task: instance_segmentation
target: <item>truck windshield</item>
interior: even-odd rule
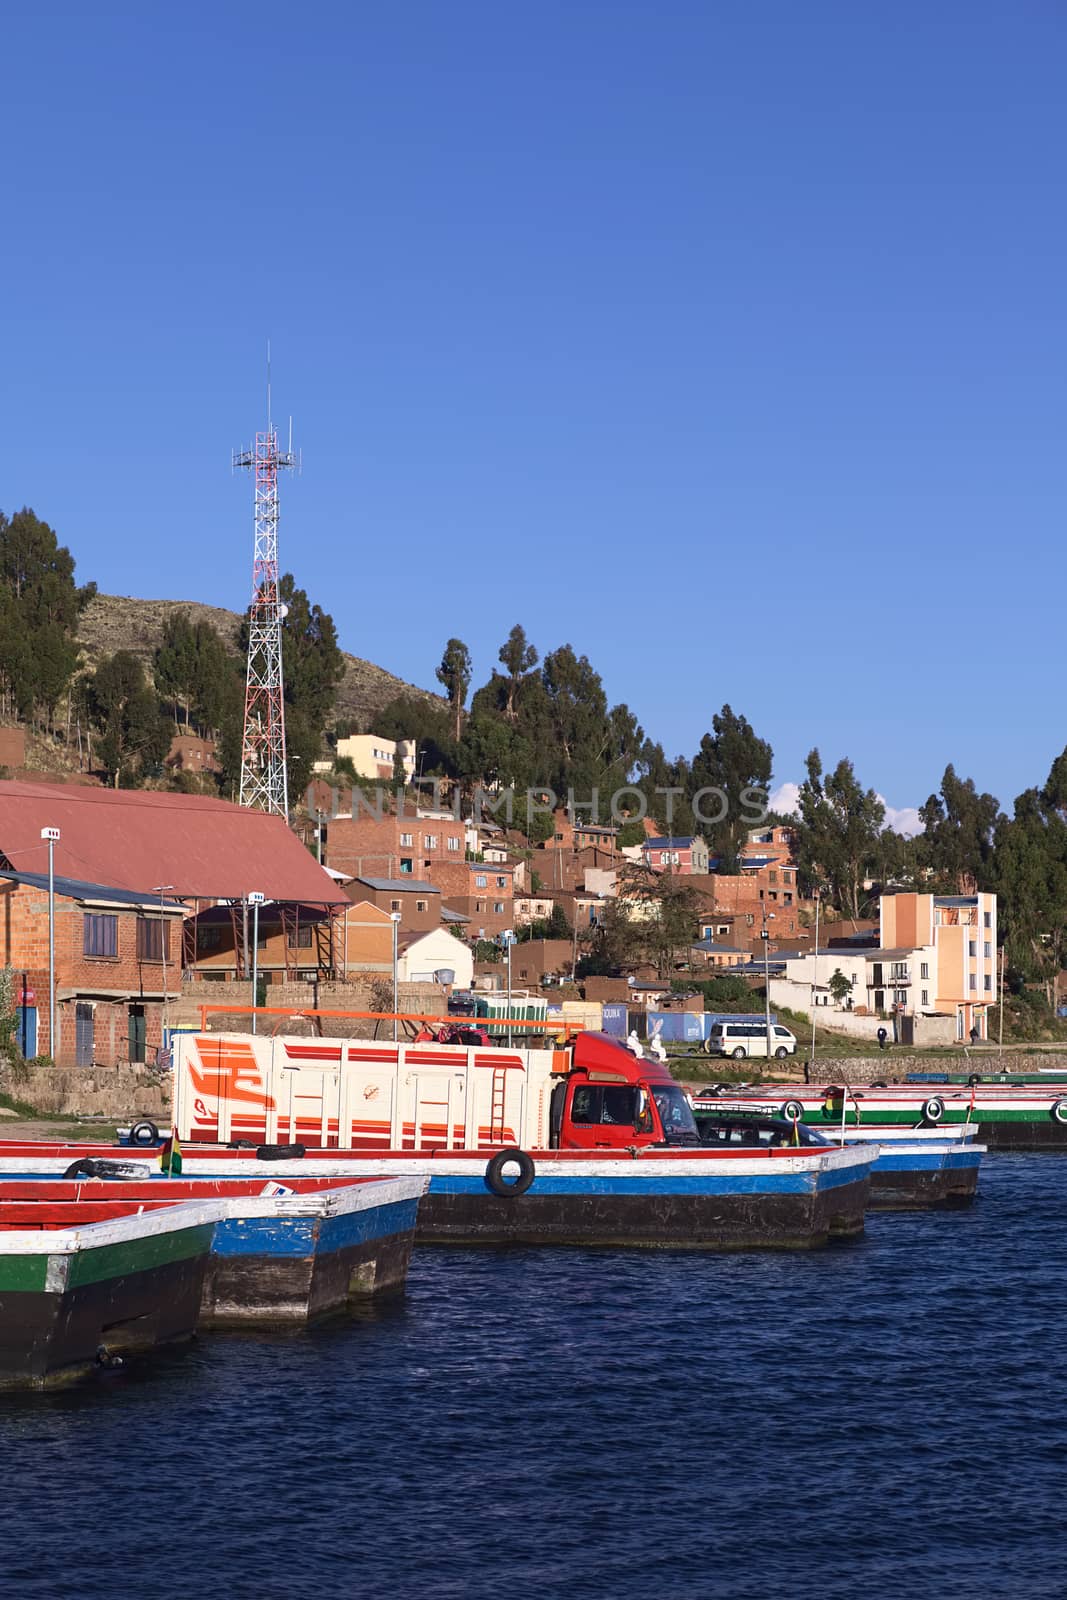
[[[700,1144],[700,1136],[689,1103],[679,1085],[672,1085],[653,1084],[652,1091],[668,1144]]]

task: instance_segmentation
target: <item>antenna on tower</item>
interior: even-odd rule
[[[255,471],[255,531],[240,786],[240,805],[288,817],[288,804],[281,625],[287,610],[279,595],[278,536],[278,471],[292,469],[295,463],[291,445],[287,452],[280,452],[271,417],[270,346],[267,342],[267,430],[256,435],[254,448],[233,454],[232,465]]]

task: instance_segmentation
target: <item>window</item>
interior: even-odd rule
[[[582,1085],[575,1090],[571,1108],[571,1118],[574,1123],[584,1125],[598,1124],[633,1125],[636,1111],[634,1090],[629,1087],[606,1087]]]
[[[400,858],[400,871],[401,875],[408,875],[412,874],[413,868],[413,862],[411,857]]]
[[[921,991],[921,1004],[926,1007],[929,1003],[929,992],[925,989]]]
[[[139,917],[137,924],[137,955],[139,960],[153,962],[169,959],[169,927],[162,919]]]
[[[290,927],[287,931],[287,945],[291,948],[310,949],[312,945],[312,930],[311,925],[294,928]]]
[[[487,876],[484,874],[475,874],[475,888],[485,888],[487,885]]]
[[[504,903],[501,901],[495,901],[493,908],[495,914],[502,914],[504,911]]]
[[[404,848],[410,848],[413,844],[413,835],[410,833],[400,833],[400,846]]]
[[[422,899],[416,901],[416,912],[425,912],[427,908],[427,904],[426,900]]]
[[[503,875],[498,875],[496,878],[496,887],[499,889],[503,889],[507,887],[507,877]]]
[[[769,870],[769,883],[776,884],[778,880],[777,870],[773,868]]]
[[[976,975],[972,973],[969,976],[969,981],[968,986],[970,991],[973,992],[977,990],[977,980]]]
[[[983,946],[983,950],[984,958],[987,960],[991,959],[992,951],[992,946],[990,941],[984,941]]]
[[[984,914],[984,928],[991,929],[992,922],[991,913],[987,911]]]
[[[986,974],[984,977],[983,983],[984,991],[988,993],[992,991],[992,986],[991,975]]]
[[[977,941],[971,939],[968,943],[968,953],[971,958],[977,957]]]
[[[787,891],[784,895],[784,903],[787,905],[792,905],[793,901],[793,894]]]
[[[221,929],[217,927],[202,926],[197,929],[197,948],[198,954],[207,953],[221,949]]]
[[[895,981],[902,981],[908,979],[908,969],[906,963],[898,961],[892,964],[891,978]]]
[[[433,850],[437,848],[438,836],[434,834],[428,834],[424,836],[424,848],[428,850]]]
[[[485,908],[485,902],[480,900],[475,902],[475,908],[477,912],[484,912]]]
[[[920,973],[921,979],[928,980],[929,978],[929,963],[923,962],[920,967]]]
[[[460,847],[460,839],[455,836],[449,836],[447,839],[447,848],[451,851],[457,851]]]
[[[83,954],[88,957],[103,959],[113,959],[117,957],[117,916],[112,914],[93,914],[85,913],[83,920]]]
[[[400,899],[392,899],[390,905],[391,911],[400,911],[402,908],[402,903]]]

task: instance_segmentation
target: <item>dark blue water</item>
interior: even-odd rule
[[[0,1400],[0,1594],[28,1597],[125,1595],[136,1591],[279,1600],[308,1596],[468,1597],[508,1591],[550,1599],[791,1596],[1026,1597],[1067,1595],[1063,1508],[1067,1479],[1067,1416],[1061,1352],[1067,1318],[1067,1155],[990,1157],[976,1207],[962,1214],[873,1216],[865,1242],[805,1257],[640,1254],[607,1252],[418,1253],[405,1300],[354,1325],[283,1337],[216,1336],[73,1393]]]

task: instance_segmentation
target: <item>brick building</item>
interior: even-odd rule
[[[460,862],[434,862],[428,876],[440,890],[444,906],[465,916],[469,923],[467,931],[470,938],[494,939],[502,932],[513,930],[515,917],[513,869],[510,865]]]
[[[555,850],[573,853],[582,849],[596,847],[612,856],[616,854],[617,826],[605,825],[571,816],[566,809],[559,809],[553,814],[554,832],[541,848],[547,851]]]
[[[404,933],[429,931],[441,925],[442,897],[440,888],[425,880],[404,878],[398,879],[359,877],[348,885],[348,892],[352,899],[372,904],[389,915],[395,911],[400,913],[400,928]]]
[[[682,875],[707,874],[709,869],[709,853],[706,841],[701,836],[658,836],[647,839],[642,849],[644,865],[655,872],[670,871]]]
[[[332,818],[326,829],[326,865],[349,876],[394,879],[405,876],[425,879],[435,863],[464,863],[466,853],[464,824],[449,815],[431,817],[389,813],[378,817],[359,810],[352,815]]]
[[[49,1038],[49,904],[47,875],[0,872],[0,966],[15,971],[17,1040],[26,1055],[47,1054],[63,1067],[151,1061],[160,1045],[164,996],[172,1003],[181,998],[181,924],[184,908],[177,903],[109,886],[56,876],[54,886],[56,1040]]]

